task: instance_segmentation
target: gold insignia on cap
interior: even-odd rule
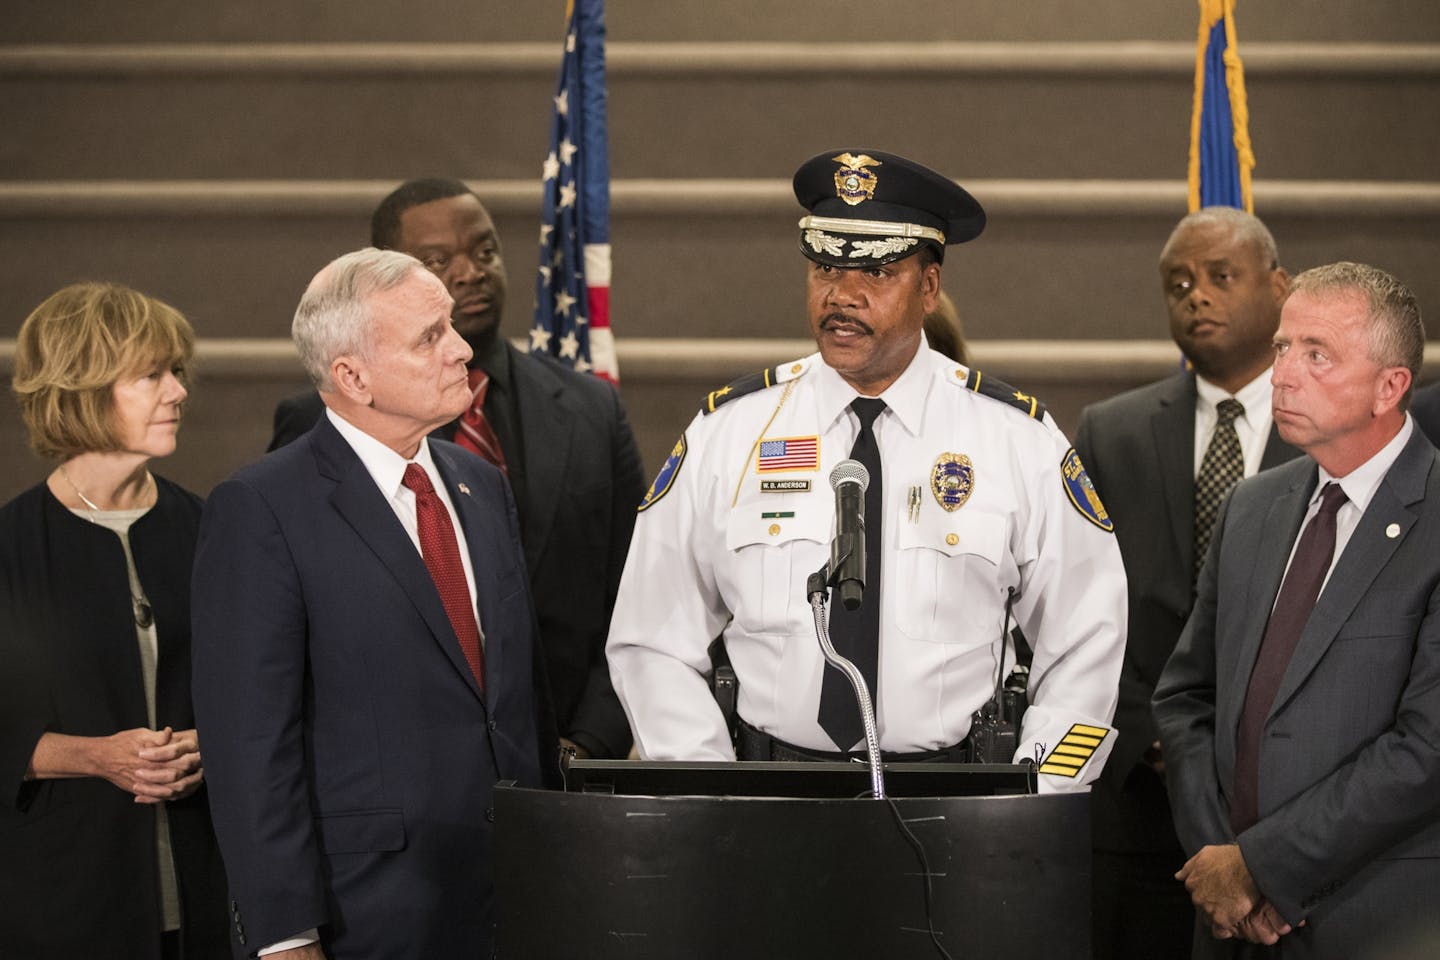
[[[939,505],[947,512],[955,512],[967,502],[973,490],[975,482],[975,473],[971,460],[965,454],[944,453],[937,458],[931,472],[931,489]]]
[[[834,174],[837,196],[849,205],[853,206],[872,198],[878,182],[875,172],[865,168],[881,165],[881,162],[863,154],[857,156],[846,152],[831,159],[842,165]]]

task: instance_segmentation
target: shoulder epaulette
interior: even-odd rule
[[[723,387],[708,394],[702,403],[702,413],[706,415],[713,413],[723,405],[735,399],[794,379],[803,373],[808,365],[805,360],[784,363],[755,373],[744,375]]]
[[[1034,420],[1043,420],[1047,409],[1036,398],[996,378],[985,376],[980,370],[971,368],[963,383],[964,388],[1014,407]]]

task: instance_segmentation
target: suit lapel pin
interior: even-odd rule
[[[470,491],[467,485],[463,482],[458,484],[458,488],[461,493],[467,496],[470,496]]]
[[[1388,539],[1396,539],[1400,534],[1400,527],[1398,523],[1391,523],[1386,528],[1385,533]]]

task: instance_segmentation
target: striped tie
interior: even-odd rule
[[[504,454],[497,437],[483,410],[490,380],[486,372],[478,368],[474,368],[469,371],[469,381],[473,391],[471,404],[461,416],[455,436],[456,443],[478,454],[508,475]]]

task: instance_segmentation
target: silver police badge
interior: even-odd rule
[[[940,507],[949,513],[957,510],[967,502],[973,491],[975,480],[975,472],[971,460],[965,454],[943,453],[937,459],[931,471],[931,489]]]
[[[837,197],[849,205],[853,206],[872,198],[878,182],[877,174],[868,167],[881,165],[881,162],[863,154],[857,156],[846,152],[831,159],[841,164],[834,176]]]

